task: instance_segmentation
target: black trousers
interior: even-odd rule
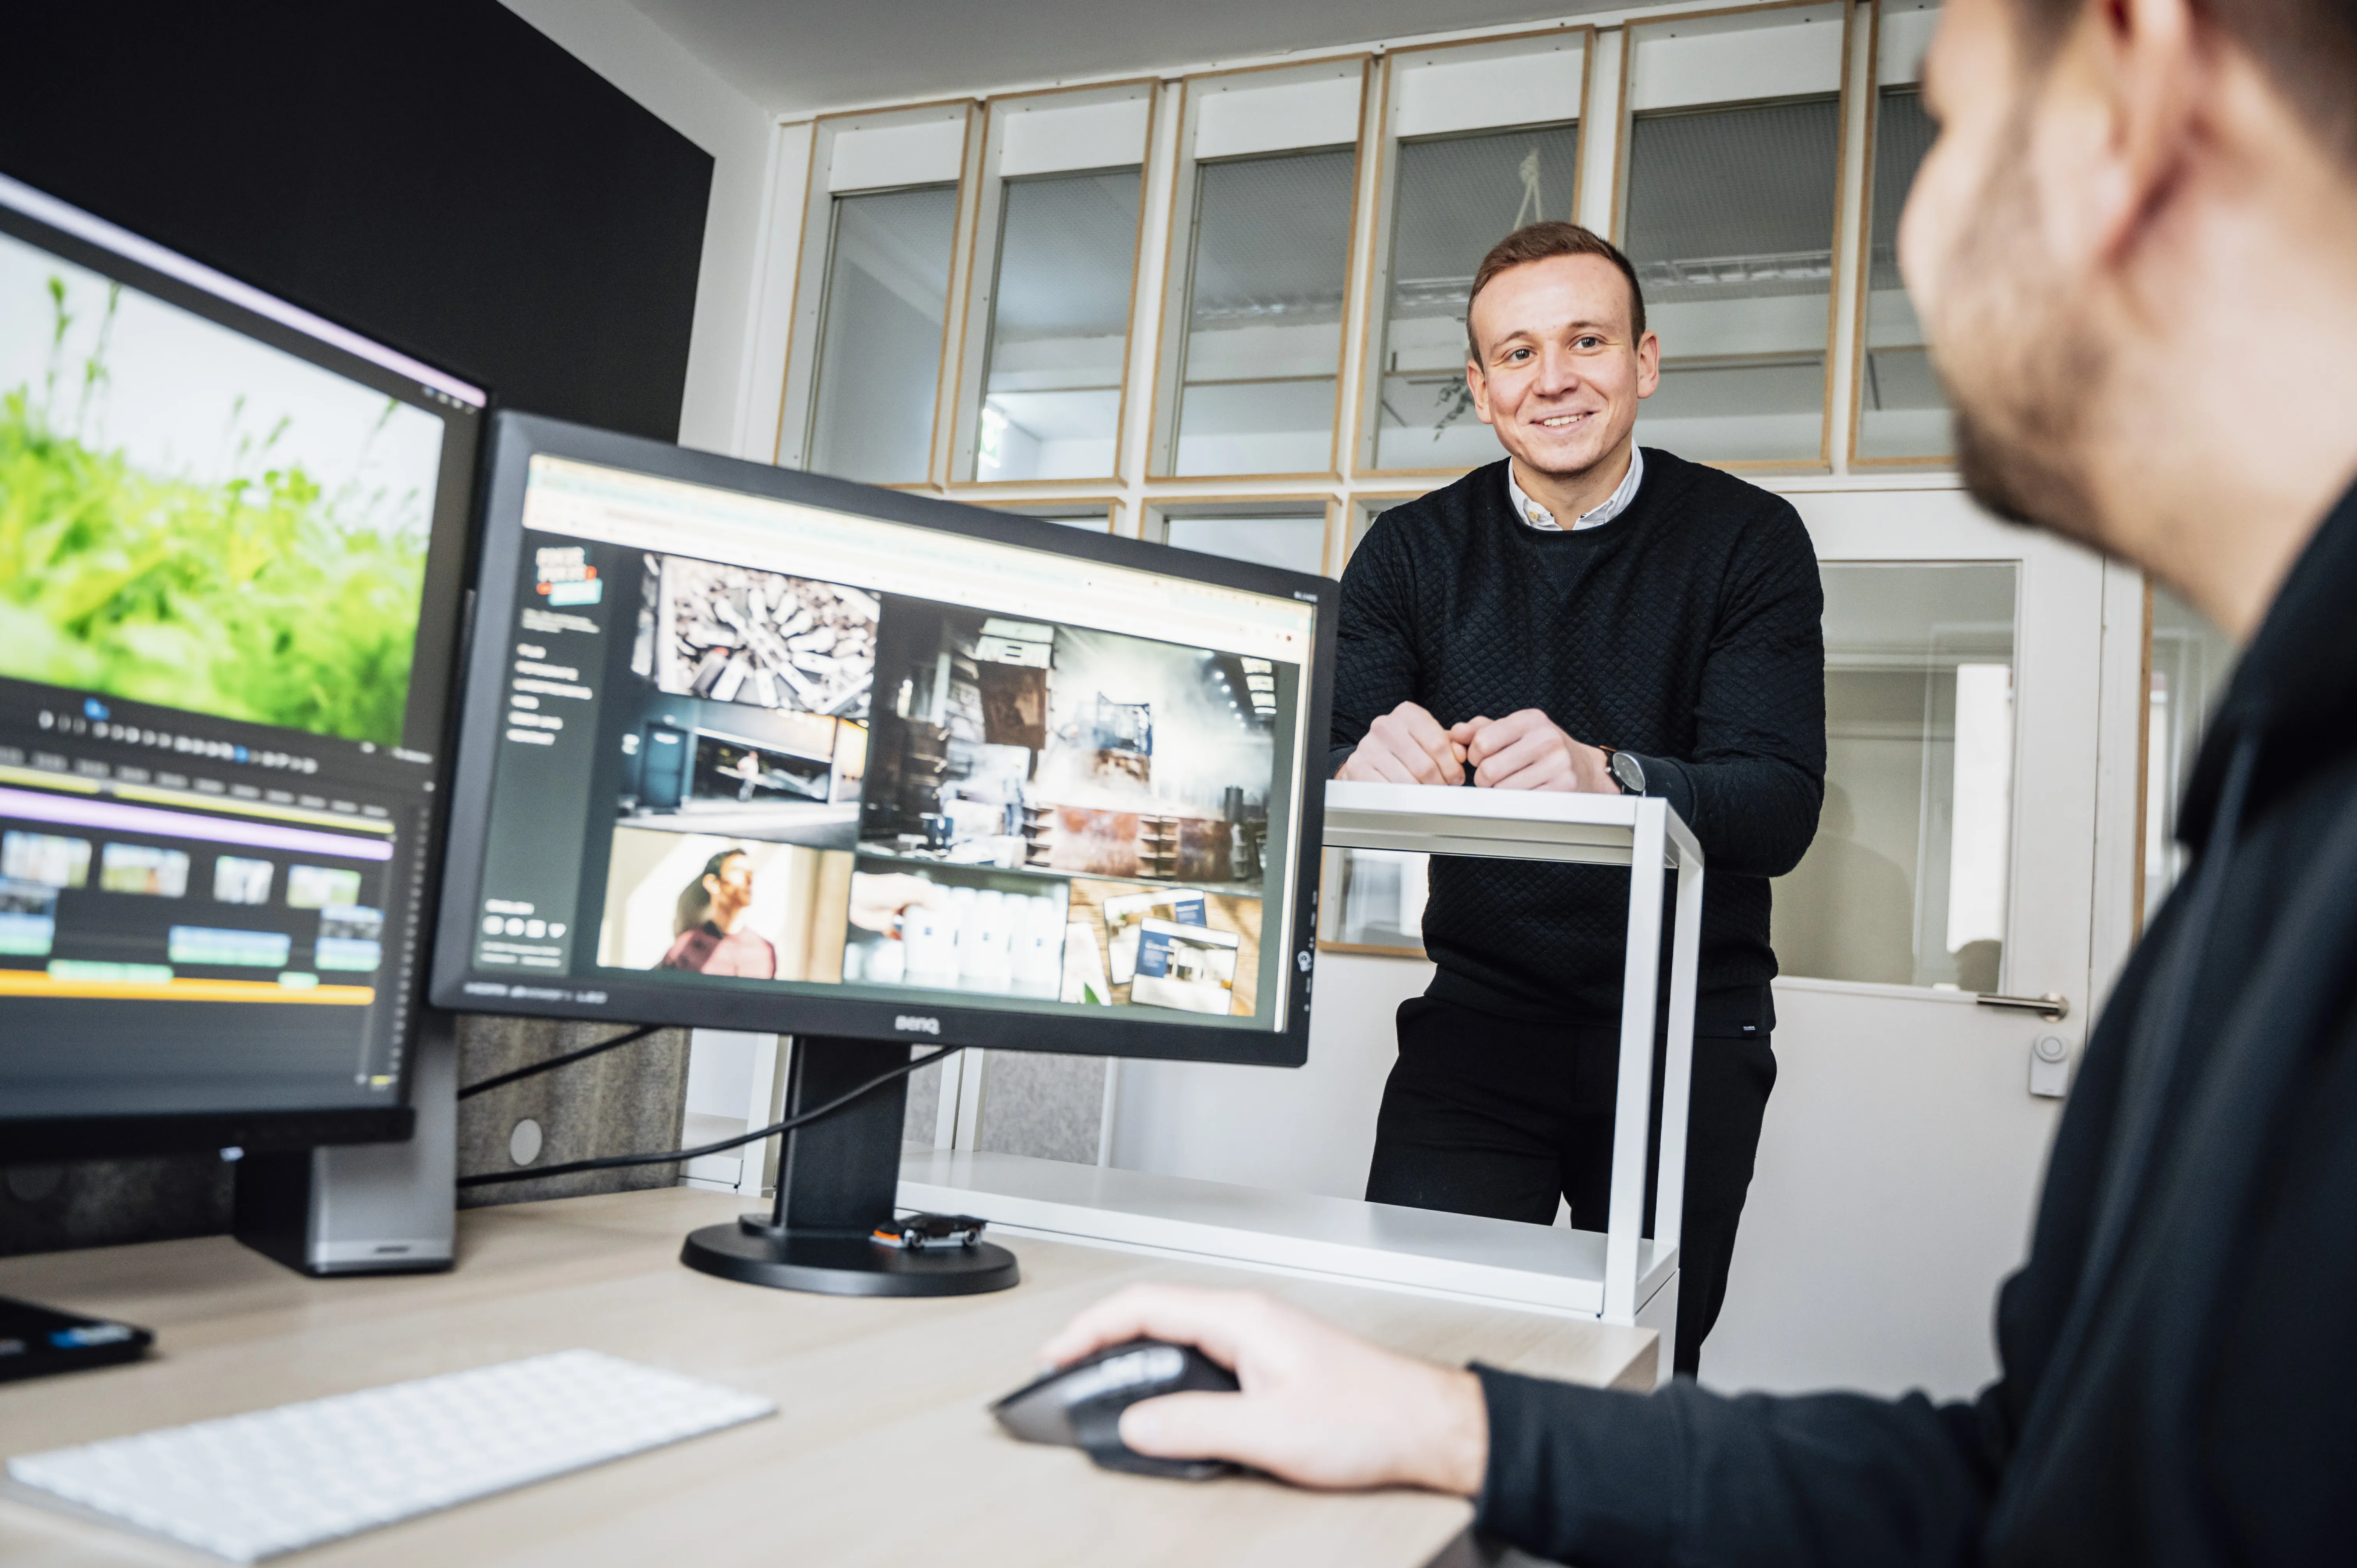
[[[1428,997],[1403,1003],[1397,1016],[1399,1056],[1385,1085],[1366,1197],[1372,1201],[1551,1225],[1561,1197],[1568,1201],[1575,1227],[1601,1232],[1608,1223],[1619,1047],[1618,1027],[1531,1023],[1496,1017]],[[1776,1065],[1769,1038],[1698,1038],[1694,1054],[1674,1371],[1695,1374],[1702,1344],[1718,1316]],[[1659,1156],[1659,1101],[1664,1052],[1654,1056],[1654,1117],[1647,1164],[1645,1232],[1650,1237]]]

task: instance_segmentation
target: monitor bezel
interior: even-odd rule
[[[1340,585],[1332,579],[1086,531],[950,500],[699,451],[511,411],[490,420],[476,531],[479,566],[451,775],[440,908],[428,993],[434,1006],[463,1011],[1119,1058],[1298,1067],[1307,1061],[1322,834],[1325,740],[1330,723]],[[531,457],[544,455],[1299,600],[1315,605],[1314,643],[1302,680],[1302,794],[1296,813],[1286,1015],[1282,1028],[1216,1027],[1125,1015],[1118,1019],[958,1006],[952,993],[913,992],[904,1000],[691,989],[617,980],[615,971],[516,986],[513,975],[479,974],[470,961],[505,692],[507,633],[516,613],[524,496]],[[469,984],[511,987],[507,996],[468,990]]]
[[[457,550],[431,562],[423,588],[412,678],[438,685],[440,700],[431,784],[434,820],[418,894],[425,910],[438,907],[448,817],[447,766],[458,717],[468,594],[479,546],[474,532],[493,399],[489,392],[347,324],[301,306],[33,188],[1,175],[0,231],[329,371],[407,402],[435,392],[468,413],[443,419],[447,440],[458,444],[447,456],[444,471],[466,489],[457,505],[461,529]],[[320,1147],[409,1142],[414,1134],[414,1058],[425,1031],[432,934],[420,933],[427,959],[408,976],[400,1071],[391,1104],[0,1116],[0,1136],[11,1159],[45,1161],[170,1155],[206,1151],[287,1152]]]

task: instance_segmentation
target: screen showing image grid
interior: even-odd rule
[[[1313,606],[1071,557],[540,456],[533,459],[474,967],[479,973],[639,972],[663,983],[837,990],[997,1007],[1153,1009],[1156,1015],[1273,1027],[1282,1002],[1281,931],[1264,950],[1264,911],[1283,918],[1302,668],[1312,644]]]

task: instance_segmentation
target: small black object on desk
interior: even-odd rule
[[[137,1360],[155,1341],[150,1330],[124,1324],[69,1314],[12,1298],[0,1297],[0,1382]]]
[[[1195,1348],[1144,1337],[1110,1347],[1046,1374],[995,1402],[989,1409],[1012,1434],[1028,1441],[1080,1446],[1100,1467],[1196,1481],[1232,1472],[1236,1466],[1219,1460],[1157,1458],[1137,1454],[1120,1440],[1118,1425],[1122,1412],[1141,1400],[1183,1391],[1237,1392],[1240,1385],[1234,1374]]]

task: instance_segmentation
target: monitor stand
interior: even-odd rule
[[[894,1218],[907,1095],[906,1075],[879,1087],[832,1115],[782,1135],[774,1210],[697,1230],[685,1240],[681,1261],[691,1268],[743,1283],[835,1294],[931,1296],[984,1293],[1013,1286],[1019,1278],[1017,1258],[1006,1249],[985,1241],[969,1246],[912,1251],[871,1241],[871,1230]],[[794,1041],[785,1107],[788,1117],[818,1106],[909,1060],[908,1044],[802,1035]]]

